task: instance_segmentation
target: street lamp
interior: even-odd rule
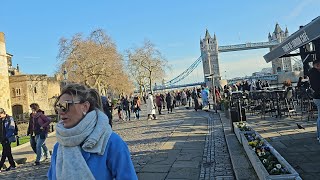
[[[64,85],[67,85],[67,71],[65,67],[63,73],[64,81]]]

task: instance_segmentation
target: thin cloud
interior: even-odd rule
[[[266,63],[262,58],[261,60],[261,56],[256,56],[258,57],[252,57],[248,59],[244,59],[236,61],[228,62],[225,61],[220,63],[220,73],[223,74],[223,79],[226,74],[227,78],[228,79],[236,77],[241,77],[248,76],[252,75],[253,72],[261,71],[261,69],[271,67],[271,63]]]
[[[36,56],[27,56],[23,57],[23,59],[40,59],[40,57]]]
[[[301,13],[305,11],[305,8],[314,2],[316,1],[314,0],[302,0],[304,1],[300,1],[300,2],[291,12],[291,13],[286,16],[286,19],[293,19],[301,15]]]
[[[180,47],[184,46],[184,44],[179,42],[175,42],[177,43],[170,43],[166,46],[173,48],[176,47]]]

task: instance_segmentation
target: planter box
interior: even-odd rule
[[[255,131],[242,131],[238,128],[238,124],[240,123],[237,122],[233,122],[233,124],[234,132],[240,144],[242,144],[242,139],[240,134],[242,134],[254,132]]]
[[[244,149],[246,153],[260,180],[302,180],[298,173],[294,170],[294,169],[277,151],[266,141],[257,133],[255,133],[259,138],[263,140],[266,145],[270,147],[270,153],[272,153],[278,160],[290,173],[291,174],[274,175],[270,175],[260,160],[257,155],[248,144],[248,141],[244,135],[245,134],[240,134],[240,135],[242,139]]]

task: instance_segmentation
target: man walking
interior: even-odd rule
[[[10,143],[16,141],[15,136],[15,129],[16,129],[14,120],[11,116],[7,115],[3,108],[0,108],[0,139],[3,149],[1,158],[0,163],[0,173],[6,159],[7,157],[10,165],[5,171],[14,170],[16,166],[12,155],[11,147]]]

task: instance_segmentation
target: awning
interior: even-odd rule
[[[264,54],[264,58],[267,63],[272,61],[273,60],[283,56],[290,53],[291,52],[308,43],[320,37],[320,16],[319,16],[303,27],[297,31],[287,38],[274,49],[265,55]]]

